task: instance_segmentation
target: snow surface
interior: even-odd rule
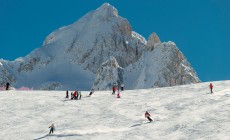
[[[16,139],[31,140],[47,139],[52,140],[56,139],[81,140],[139,140],[143,139],[148,140],[159,139],[182,140],[190,139],[195,140],[201,140],[205,139],[212,140],[229,140],[230,136],[230,81],[221,81],[217,82],[213,82],[215,92],[211,95],[208,87],[209,83],[204,83],[171,87],[150,89],[128,90],[121,92],[121,98],[116,98],[116,95],[111,95],[111,91],[97,91],[90,97],[86,97],[90,91],[82,91],[83,96],[82,100],[65,100],[65,91],[0,91],[0,111],[1,115],[0,130],[0,138],[6,140]],[[48,126],[53,122],[57,130],[51,135],[47,135],[49,131]],[[151,118],[154,120],[151,124],[143,117],[146,110],[151,114]]]

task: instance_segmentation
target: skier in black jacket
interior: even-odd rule
[[[7,81],[6,86],[6,90],[9,90],[9,87],[10,85]]]

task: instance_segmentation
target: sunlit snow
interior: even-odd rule
[[[135,90],[126,90],[121,92],[121,98],[116,98],[116,95],[111,95],[111,91],[96,91],[91,97],[87,97],[90,91],[82,91],[83,96],[81,100],[75,100],[65,99],[65,91],[0,91],[0,138],[8,140],[11,139],[32,140],[45,139],[54,140],[58,139],[79,140],[139,140],[168,139],[173,140],[184,139],[198,139],[229,140],[230,136],[230,81],[221,81],[217,82],[213,82],[214,88],[214,93],[210,94],[208,83],[193,84],[191,85],[162,88]],[[148,123],[144,116],[145,111],[149,111],[154,122]],[[54,123],[56,130],[53,135],[47,135],[49,131],[48,125]]]

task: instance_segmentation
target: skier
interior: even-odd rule
[[[82,96],[81,91],[80,90],[78,93],[79,97],[80,100]]]
[[[121,87],[121,91],[125,90],[124,89],[124,84],[122,82]]]
[[[145,118],[147,118],[151,123],[152,119],[149,117],[151,116],[146,110],[145,114]]]
[[[68,89],[66,92],[66,98],[69,98]]]
[[[90,96],[94,93],[94,89],[91,89],[89,96]]]
[[[50,130],[49,134],[53,133],[51,134],[53,134],[54,129],[55,130],[54,124],[53,123],[50,127],[49,125]]]
[[[74,91],[73,95],[73,99],[77,99],[77,91]]]
[[[75,99],[74,98],[73,92],[71,92],[71,100]]]
[[[112,94],[115,94],[116,88],[115,84],[112,88],[112,92],[113,90]]]
[[[76,99],[78,100],[79,95],[79,91],[77,91],[77,94]]]
[[[6,90],[9,90],[9,87],[10,85],[7,81],[6,86]]]
[[[120,98],[120,93],[118,88],[117,98]]]
[[[213,86],[211,82],[209,86],[209,87],[211,91],[211,93],[213,93],[212,88],[213,90]]]

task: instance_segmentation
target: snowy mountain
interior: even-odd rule
[[[3,75],[0,79],[1,85],[7,82],[11,82],[13,86],[18,87],[24,86],[36,89],[45,89],[50,90],[57,89],[74,89],[87,90],[91,88],[102,89],[110,89],[112,84],[118,85],[123,82],[126,88],[130,89],[156,87],[177,85],[195,83],[200,82],[195,72],[186,59],[173,42],[161,42],[159,38],[155,33],[150,36],[148,41],[143,37],[132,30],[131,26],[127,19],[119,16],[117,10],[107,2],[97,9],[90,12],[71,25],[63,27],[49,34],[43,43],[43,45],[24,57],[19,58],[13,61],[0,60],[0,74]],[[113,61],[117,63],[115,67],[105,63],[113,63],[108,61]]]
[[[157,88],[133,90],[126,90],[121,92],[121,98],[116,98],[116,95],[111,95],[111,91],[97,91],[90,97],[86,97],[90,91],[82,91],[83,96],[81,100],[75,100],[65,99],[65,91],[15,91],[13,90],[0,92],[0,104],[1,110],[0,121],[0,138],[3,140],[10,140],[14,139],[25,140],[112,140],[203,140],[229,140],[230,136],[230,81],[221,81],[217,82],[213,82],[214,88],[214,93],[210,95],[209,83],[203,83],[162,88]],[[154,122],[149,123],[144,116],[145,111],[149,111]],[[56,130],[53,135],[48,135],[50,123],[54,123]]]
[[[188,84],[192,83],[196,83],[200,80],[195,76],[196,74],[186,59],[173,42],[168,42],[166,43],[157,43],[154,45],[154,49],[147,52],[135,63],[126,68],[127,76],[128,81],[133,81],[132,83],[126,82],[125,85],[127,85],[132,88],[139,88],[160,87],[171,86]]]

